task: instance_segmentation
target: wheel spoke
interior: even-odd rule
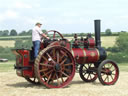
[[[60,85],[60,83],[57,73],[56,76],[58,85]]]
[[[62,59],[63,59],[65,55],[63,55],[60,57],[60,61],[62,61]]]
[[[108,68],[110,69],[114,66],[111,64],[112,65]]]
[[[106,81],[108,77],[108,75],[107,75],[104,81]]]
[[[71,73],[71,70],[66,68],[64,70],[70,73]]]
[[[67,59],[66,57],[60,64],[61,65],[63,65]]]
[[[84,76],[88,73],[84,73],[83,76]]]
[[[51,80],[52,73],[51,73],[48,78],[47,83],[49,83],[50,78]]]
[[[48,64],[40,63],[40,65],[48,67],[53,67],[53,66]]]
[[[109,83],[109,75],[107,75],[107,80]]]
[[[55,56],[55,47],[52,52],[53,54],[53,59]]]
[[[51,59],[54,64],[56,64],[56,63],[51,56],[47,53],[46,53],[50,59]]]
[[[104,73],[100,76],[104,76],[105,74]]]
[[[41,69],[40,72],[43,72],[48,70],[48,68],[44,68],[46,69]]]
[[[61,76],[62,83],[64,83],[64,78],[63,80],[62,72],[61,74],[60,72]]]
[[[48,60],[46,57],[42,56],[42,57],[45,61],[49,61]]]
[[[70,76],[65,73],[61,71],[62,74],[68,77]]]
[[[88,69],[85,65],[83,66],[87,69]]]
[[[92,79],[91,73],[90,75],[90,79]]]
[[[90,68],[92,64],[93,63],[87,65],[89,65]]]
[[[72,63],[67,63],[69,64],[64,64],[64,66],[69,66],[74,64]]]
[[[57,56],[57,63],[59,63],[59,51],[56,52]]]
[[[112,73],[112,75],[116,75],[114,74]]]
[[[68,57],[66,53],[67,52],[60,51],[61,53],[62,54],[67,57]]]
[[[43,77],[47,75],[48,75],[48,74],[53,72],[53,70],[50,71],[46,73],[41,77]]]
[[[64,81],[63,77],[61,77],[62,83],[64,83]]]
[[[89,79],[90,74],[89,73],[87,79]]]
[[[52,79],[53,81],[55,79],[56,73],[54,73]]]
[[[111,79],[113,80],[114,79],[111,74]]]
[[[35,78],[36,79],[35,77],[33,81],[35,82]]]
[[[112,72],[116,70],[114,69],[113,69]]]

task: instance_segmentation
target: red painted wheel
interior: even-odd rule
[[[97,77],[97,72],[95,67],[94,64],[90,63],[91,64],[84,64],[80,65],[79,72],[79,74],[82,80],[86,82],[93,82],[97,79],[98,75]]]
[[[25,77],[25,79],[29,82],[33,84],[39,85],[40,83],[37,78],[33,77],[34,78]]]
[[[45,85],[46,87],[51,88],[61,88],[67,86],[72,80],[74,76],[75,72],[75,62],[73,57],[71,53],[66,48],[59,46],[50,46],[52,47],[48,47],[41,51],[35,61],[35,72],[36,76],[40,82],[40,83]]]
[[[62,38],[60,39],[64,39],[63,35],[59,32],[55,30],[49,30],[51,31],[47,31],[46,33],[50,33],[53,32],[54,34],[53,33],[53,38],[54,40],[56,36],[58,36]]]
[[[104,85],[111,85],[115,84],[118,79],[119,75],[119,69],[116,63],[111,60],[105,60],[102,62],[101,63],[98,68],[98,77],[100,82]]]

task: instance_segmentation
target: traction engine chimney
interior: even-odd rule
[[[100,26],[101,28],[100,21],[101,20],[94,20],[95,32],[95,40],[96,46],[97,48],[101,47],[101,43],[100,36],[101,30]]]

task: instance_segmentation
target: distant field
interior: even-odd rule
[[[102,36],[101,39],[102,43],[101,43],[103,47],[107,47],[105,48],[109,47],[112,47],[115,43],[117,36]],[[0,40],[0,46],[7,47],[14,47],[15,41],[13,40]],[[21,39],[25,37],[31,37],[29,36],[12,36],[10,37],[0,37],[0,39],[3,38],[20,38]],[[71,40],[74,38],[72,37],[66,37],[67,39]]]
[[[101,44],[102,46],[108,48],[106,47],[110,47],[114,46],[117,36],[106,36],[108,37],[104,36],[104,38],[102,35],[101,40],[102,43]]]
[[[5,47],[14,47],[15,43],[15,41],[13,40],[5,40],[7,41],[0,40],[0,46]]]

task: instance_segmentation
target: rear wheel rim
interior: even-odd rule
[[[71,54],[68,50],[63,47],[57,46],[53,47],[50,47],[42,51],[39,55],[36,60],[36,70],[37,78],[39,79],[40,83],[44,84],[46,87],[53,88],[61,88],[66,86],[70,83],[74,76],[75,72],[75,63],[73,58]]]

